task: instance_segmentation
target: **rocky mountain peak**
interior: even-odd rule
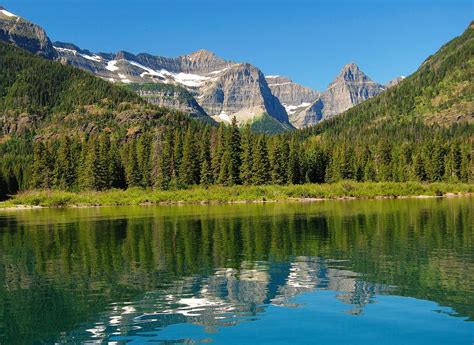
[[[363,81],[370,80],[360,68],[354,63],[349,63],[344,66],[341,70],[335,81]]]
[[[191,60],[191,61],[208,60],[216,58],[216,55],[212,52],[208,50],[204,49],[200,49],[200,50],[194,52],[188,55],[187,54],[187,58]]]

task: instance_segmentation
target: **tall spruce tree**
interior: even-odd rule
[[[190,126],[189,126],[186,131],[183,142],[183,147],[182,158],[180,167],[179,172],[179,180],[180,186],[184,186],[183,187],[192,185],[198,182],[197,175],[198,164],[197,160],[196,147],[193,132]]]
[[[134,138],[129,145],[128,153],[127,174],[127,187],[137,187],[141,186],[143,180],[138,161],[136,145],[136,141]]]
[[[271,181],[270,168],[270,164],[268,156],[267,140],[265,136],[261,135],[257,140],[255,149],[253,155],[252,184],[256,185],[260,185],[269,184]]]
[[[253,136],[251,132],[250,125],[246,125],[242,130],[241,141],[241,162],[240,175],[240,179],[244,185],[248,185],[252,183],[252,176],[253,170],[252,172],[253,162]]]
[[[300,148],[300,143],[294,136],[290,142],[289,148],[288,167],[288,182],[291,184],[298,184],[302,182],[302,166]]]

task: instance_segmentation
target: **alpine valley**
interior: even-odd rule
[[[474,28],[472,22],[461,35],[447,43],[425,61],[416,72],[406,78],[398,77],[385,86],[373,81],[353,63],[345,65],[325,91],[317,91],[294,82],[288,77],[264,74],[252,64],[228,61],[205,49],[174,58],[124,52],[110,53],[92,52],[70,43],[53,42],[42,28],[0,7],[0,199],[31,190],[54,190],[74,193],[120,189],[143,188],[158,192],[154,197],[143,194],[132,202],[141,203],[171,201],[168,191],[205,187],[198,196],[192,194],[176,194],[194,201],[225,200],[246,200],[299,197],[402,195],[471,191],[474,172],[473,146],[474,136],[473,44]],[[51,204],[48,197],[34,195],[14,202],[25,204]],[[50,199],[59,205],[74,203],[74,196],[62,196]],[[423,187],[428,182],[453,183],[445,187]],[[364,184],[360,188],[337,184],[349,180]],[[282,189],[258,189],[260,185],[289,185]],[[308,186],[315,183],[335,183],[323,189]],[[218,189],[246,185],[233,191]],[[398,183],[388,188],[382,183]],[[86,198],[86,204],[99,202]],[[217,188],[215,192],[209,192],[209,187]],[[401,185],[414,182],[419,185]]]
[[[125,85],[150,103],[179,110],[204,120],[230,123],[234,116],[240,125],[249,124],[257,131],[272,133],[310,126],[339,114],[352,107],[380,93],[399,82],[403,77],[396,78],[386,86],[374,82],[353,63],[345,65],[333,82],[322,92],[297,84],[286,77],[278,76],[266,76],[255,66],[244,62],[240,63],[226,60],[207,50],[202,50],[183,56],[171,58],[142,53],[137,55],[124,51],[113,53],[90,52],[71,43],[57,42],[53,43],[41,27],[3,9],[0,13],[0,39],[9,42],[40,56],[85,70],[107,81]]]

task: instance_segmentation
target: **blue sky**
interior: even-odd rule
[[[257,66],[266,74],[287,75],[295,81],[320,90],[325,89],[345,63],[355,62],[374,80],[384,83],[398,75],[408,75],[416,70],[423,60],[450,39],[462,33],[474,16],[474,0],[364,0],[360,1],[280,0],[166,0],[40,0],[3,0],[0,4],[11,11],[44,27],[51,39],[71,42],[93,51],[113,52],[121,49],[135,53],[143,52],[166,56],[177,56],[203,48],[208,49],[229,60],[249,62]]]

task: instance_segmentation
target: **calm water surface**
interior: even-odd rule
[[[474,344],[474,198],[456,198],[440,200],[331,201],[319,203],[164,207],[122,207],[89,209],[0,211],[0,344],[33,343],[149,343],[279,344]]]

